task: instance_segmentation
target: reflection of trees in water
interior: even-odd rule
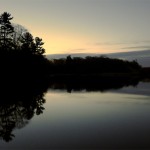
[[[34,113],[38,115],[42,113],[44,108],[42,104],[46,101],[43,97],[46,90],[47,86],[44,79],[47,75],[48,71],[47,72],[49,62],[44,56],[45,49],[41,46],[45,43],[43,43],[41,38],[38,37],[34,38],[29,32],[21,33],[25,29],[18,30],[12,26],[11,21],[13,18],[9,13],[5,12],[0,15],[0,90],[0,136],[3,140],[8,141],[12,140],[14,135],[12,133],[13,129],[18,128],[24,127],[34,115]]]
[[[52,89],[65,90],[70,93],[73,91],[80,91],[85,90],[90,92],[91,91],[97,91],[104,92],[113,89],[118,89],[122,88],[126,86],[134,86],[138,85],[138,84],[140,80],[138,77],[131,76],[125,75],[117,76],[119,75],[113,76],[109,75],[105,76],[95,75],[90,75],[76,76],[72,75],[70,76],[60,76],[62,77],[57,76],[53,77],[53,78],[50,83],[49,87]]]
[[[1,109],[0,116],[0,135],[2,139],[8,142],[8,141],[12,140],[12,139],[14,136],[14,134],[12,134],[12,130],[15,128],[21,128],[25,126],[27,123],[28,125],[29,118],[26,116],[30,115],[27,113],[31,113],[30,114],[32,113],[27,111],[29,110],[25,110],[27,109],[20,106],[17,106],[15,103],[14,105],[6,106],[7,107],[1,106],[0,109]]]
[[[3,90],[0,91],[0,135],[1,139],[7,142],[11,141],[15,136],[12,132],[15,129],[23,128],[25,126],[29,123],[30,119],[32,119],[35,114],[39,115],[44,112],[43,111],[44,109],[43,105],[45,102],[44,95],[48,88],[55,89],[66,90],[69,92],[73,91],[71,90],[79,91],[83,90],[90,91],[102,91],[100,92],[106,91],[112,89],[118,89],[123,87],[133,85],[131,86],[136,86],[140,80],[138,78],[125,76],[118,77],[104,76],[94,76],[90,75],[92,76],[58,76],[52,77],[51,76],[50,81],[44,80],[40,81],[39,78],[35,81],[31,80],[27,82],[25,80],[23,83],[22,79],[12,80],[7,79],[7,84],[0,85],[1,86]]]
[[[41,115],[39,114],[43,113],[44,108],[43,105],[45,103],[44,94],[46,91],[47,90],[47,86],[43,84],[36,85],[38,84],[32,85],[30,83],[30,86],[22,86],[18,88],[12,88],[10,92],[2,91],[0,92],[2,93],[0,99],[1,99],[0,104],[0,135],[1,139],[7,142],[11,141],[11,140],[16,136],[12,133],[15,128],[19,128],[18,129],[22,128],[28,124],[30,119],[36,114],[37,115]]]

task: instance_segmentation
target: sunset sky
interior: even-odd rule
[[[106,53],[119,52],[141,50],[150,50],[150,0],[0,0],[0,13],[3,13],[5,11],[9,12],[14,17],[13,22],[14,23],[22,25],[29,30],[29,32],[33,34],[34,37],[38,36],[42,38],[45,43],[44,47],[46,50],[46,54],[71,53]]]

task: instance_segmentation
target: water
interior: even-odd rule
[[[61,90],[48,89],[44,96],[46,103],[39,106],[46,108],[38,115],[36,115],[37,109],[38,108],[34,109],[34,114],[27,119],[28,114],[24,115],[19,115],[18,119],[18,123],[15,123],[16,127],[12,127],[11,134],[13,134],[12,138],[8,143],[4,138],[4,133],[2,134],[0,129],[1,140],[0,141],[0,149],[41,149],[39,150],[47,149],[107,149],[139,149],[150,148],[150,83],[145,82],[140,82],[136,87],[130,86],[124,87],[120,89],[115,90],[113,89],[102,92],[97,91],[93,92],[88,92],[84,90],[80,91],[72,91],[71,93],[67,93],[65,89]],[[20,108],[23,105],[19,105]],[[4,119],[1,115],[0,117]],[[5,120],[7,117],[5,115]]]

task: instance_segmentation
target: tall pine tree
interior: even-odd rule
[[[12,43],[13,39],[14,27],[12,26],[10,21],[14,18],[10,16],[12,15],[6,12],[5,11],[2,15],[1,13],[0,20],[0,48],[3,50],[7,50],[12,49]]]

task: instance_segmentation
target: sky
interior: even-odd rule
[[[145,50],[150,50],[150,0],[0,0],[0,13],[8,12],[14,17],[12,22],[23,26],[28,29],[31,34],[35,37],[39,37],[43,39],[45,49],[47,54],[61,54],[68,53],[66,54],[77,53],[109,53],[130,51]]]

